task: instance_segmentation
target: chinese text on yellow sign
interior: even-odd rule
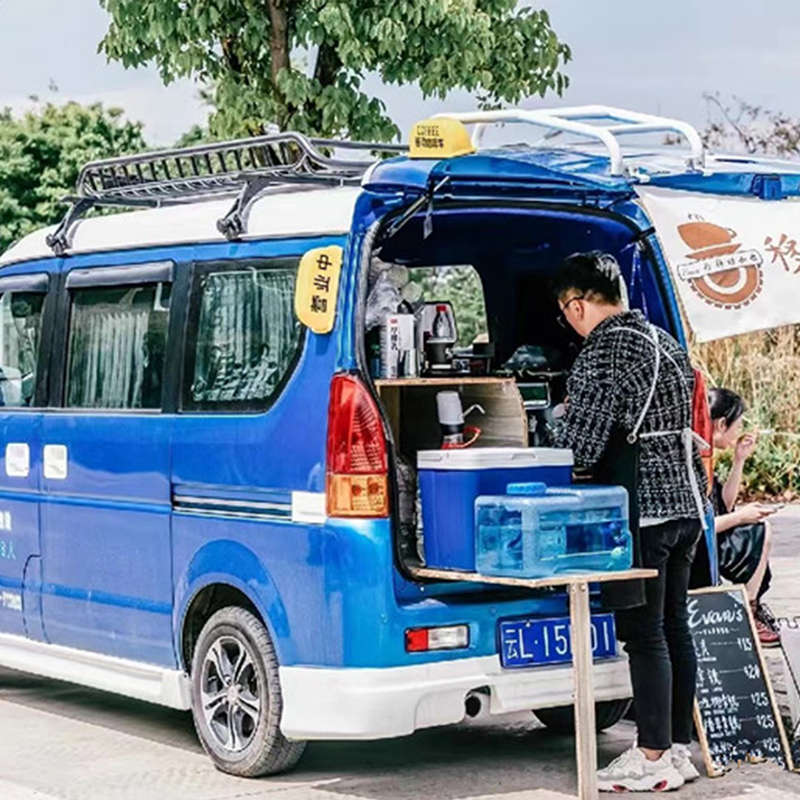
[[[315,333],[324,334],[333,330],[340,275],[342,264],[342,248],[336,245],[323,248],[316,248],[305,253],[300,262],[295,295],[295,309],[298,319]]]

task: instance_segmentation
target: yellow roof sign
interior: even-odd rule
[[[298,319],[316,333],[321,334],[329,333],[333,329],[334,323],[343,252],[340,246],[330,246],[323,248],[317,248],[307,251],[301,259],[298,271],[295,294],[295,311]]]
[[[446,117],[438,117],[417,122],[411,130],[409,157],[419,159],[433,159],[450,158],[475,152],[476,150],[466,129],[462,123],[457,120]]]

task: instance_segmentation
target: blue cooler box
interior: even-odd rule
[[[419,451],[417,461],[422,513],[423,543],[426,565],[435,568],[476,571],[475,523],[475,501],[479,495],[503,495],[509,483],[543,482],[550,486],[568,486],[571,482],[573,458],[570,450],[547,448],[470,448],[459,450],[441,450]]]

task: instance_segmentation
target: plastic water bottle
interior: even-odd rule
[[[476,565],[479,573],[512,577],[542,578],[560,574],[628,570],[632,561],[632,540],[628,525],[628,497],[622,487],[548,488],[542,483],[509,484],[506,496],[481,496],[476,499]]]
[[[439,340],[452,341],[454,337],[448,314],[448,307],[442,303],[436,306],[436,312],[432,326],[432,338]]]

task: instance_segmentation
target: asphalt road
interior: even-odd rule
[[[403,739],[364,743],[312,743],[294,773],[275,779],[241,780],[216,772],[200,749],[189,715],[58,682],[0,670],[0,800],[226,800],[234,798],[285,800],[404,800],[408,798],[496,800],[567,800],[576,794],[573,739],[551,735],[529,714],[475,721],[449,728],[424,731]],[[800,796],[800,775],[785,773],[768,764],[742,766],[715,780],[704,778],[675,795],[687,799],[785,800]],[[800,509],[792,507],[776,518],[773,605],[780,614],[800,613]],[[635,734],[630,723],[624,722],[599,737],[599,759],[602,764],[626,748]],[[773,669],[780,685],[781,662],[773,655]]]

